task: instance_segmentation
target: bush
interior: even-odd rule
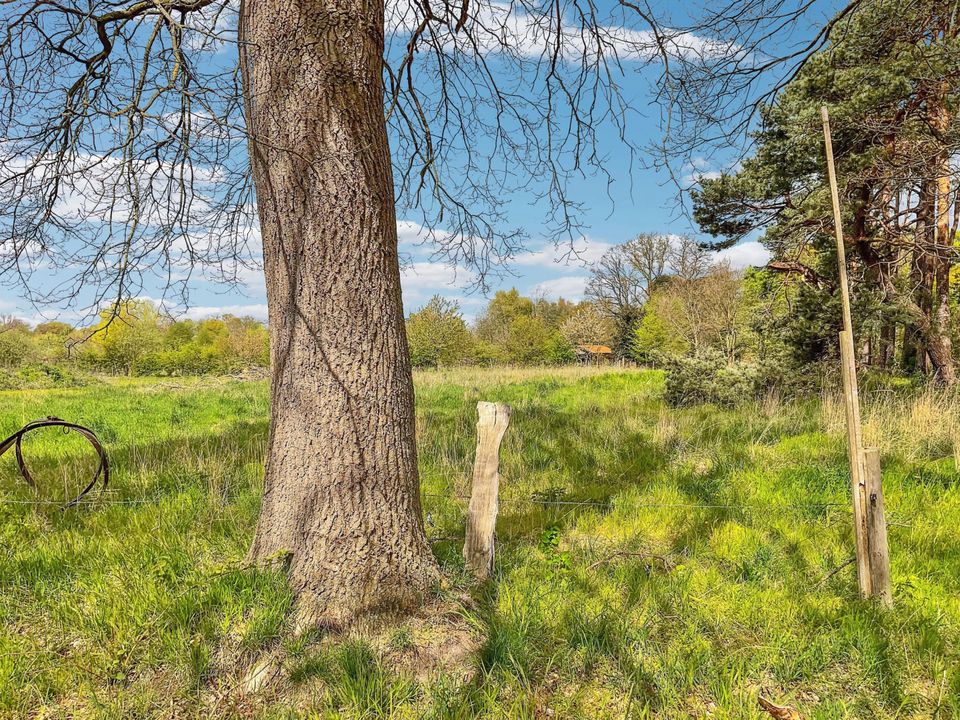
[[[75,387],[82,387],[88,385],[88,380],[83,376],[58,366],[42,364],[26,365],[16,370],[6,370],[0,369],[0,390],[37,389]]]
[[[824,364],[797,365],[781,360],[769,360],[758,363],[730,362],[720,353],[713,352],[695,357],[659,354],[654,364],[666,371],[665,398],[670,405],[679,406],[706,403],[729,406],[742,402],[761,398],[768,394],[775,394],[783,398],[804,396],[818,393],[840,371],[831,372],[831,368]]]
[[[671,405],[678,406],[706,403],[722,405],[733,405],[746,399],[754,399],[761,384],[758,366],[742,363],[729,363],[720,353],[710,353],[695,357],[675,356],[664,356],[660,361],[666,372],[665,400]]]
[[[36,345],[27,328],[18,326],[8,327],[0,325],[0,367],[13,368],[34,361],[37,354]]]

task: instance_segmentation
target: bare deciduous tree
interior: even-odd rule
[[[614,330],[608,316],[604,313],[593,303],[585,303],[561,325],[560,331],[566,341],[575,347],[582,345],[607,345],[613,337]]]
[[[639,276],[642,282],[639,288],[644,301],[648,299],[651,291],[656,282],[667,274],[673,252],[672,239],[669,235],[650,233],[641,233],[624,245],[624,251],[631,265]]]

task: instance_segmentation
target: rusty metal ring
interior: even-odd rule
[[[27,433],[40,428],[53,426],[63,428],[65,432],[72,430],[85,437],[99,457],[99,465],[92,479],[78,495],[63,506],[63,510],[77,505],[87,493],[95,487],[102,476],[102,489],[106,489],[109,481],[109,461],[106,451],[94,432],[85,426],[69,422],[54,416],[49,416],[45,418],[29,422],[18,431],[4,440],[0,444],[0,457],[13,446],[20,473],[26,482],[33,488],[37,487],[36,483],[28,469],[22,451],[22,439]]]

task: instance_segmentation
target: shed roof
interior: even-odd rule
[[[611,354],[612,352],[611,348],[607,346],[601,345],[589,345],[585,344],[577,346],[579,349],[593,354]]]

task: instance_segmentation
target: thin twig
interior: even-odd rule
[[[856,556],[851,556],[850,558],[826,574],[822,579],[812,586],[813,588],[817,588],[821,586],[842,570],[856,561]]]

